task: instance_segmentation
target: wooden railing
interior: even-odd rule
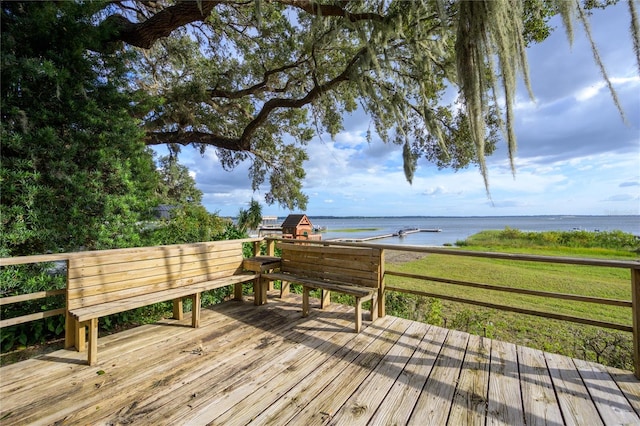
[[[8,258],[0,258],[0,266],[5,267],[5,266],[20,265],[38,263],[63,262],[68,265],[69,254],[58,254],[56,255],[44,255],[28,256]],[[0,329],[7,327],[38,320],[58,315],[64,315],[66,311],[64,307],[55,309],[37,312],[12,318],[3,318],[0,322]],[[9,305],[22,302],[43,299],[50,296],[63,295],[66,293],[66,289],[59,289],[55,290],[48,290],[12,296],[0,297],[0,306]]]
[[[367,247],[382,249],[384,258],[384,250],[403,251],[430,254],[444,254],[454,256],[467,256],[479,258],[504,259],[516,262],[538,262],[597,267],[622,268],[630,271],[631,300],[620,300],[571,294],[566,294],[488,284],[386,270],[383,263],[382,280],[380,284],[380,292],[392,291],[438,298],[496,309],[619,330],[633,333],[634,374],[640,379],[640,261],[626,261],[580,258],[499,253],[479,252],[445,248],[380,244],[319,241],[305,240],[303,244]],[[482,301],[469,298],[439,294],[421,290],[415,290],[386,285],[386,277],[401,277],[431,282],[438,282],[456,286],[527,295],[627,308],[631,310],[632,324],[630,325],[543,311]],[[67,254],[19,257],[15,258],[0,258],[0,266],[6,266],[42,262],[67,261],[73,256],[82,256],[82,253],[69,253]],[[40,312],[0,321],[0,328],[18,324],[64,313],[65,308]],[[66,290],[52,290],[23,295],[0,298],[0,305],[15,303],[30,300],[35,300],[53,295],[63,294]],[[245,242],[253,243],[255,254],[259,253],[260,246],[263,241],[267,241],[267,254],[273,256],[276,237],[246,239]],[[379,316],[385,315],[384,298],[379,305]]]
[[[633,333],[633,354],[635,375],[640,379],[640,261],[630,261],[517,254],[469,251],[455,248],[446,248],[368,243],[333,242],[324,241],[320,242],[305,241],[304,244],[328,244],[346,246],[372,247],[384,250],[405,251],[407,252],[508,260],[516,262],[536,262],[595,267],[620,268],[630,270],[631,300],[621,300],[572,294],[566,294],[522,288],[518,288],[438,277],[386,270],[383,263],[383,279],[380,284],[382,292],[392,291],[430,297],[501,310],[600,327]],[[444,283],[449,285],[480,289],[548,298],[627,308],[631,310],[632,325],[622,324],[575,316],[488,302],[475,299],[448,295],[421,290],[417,290],[387,285],[386,278],[392,276],[401,277],[429,282]],[[385,316],[384,297],[379,306],[379,316]]]
[[[0,267],[40,263],[65,262],[65,271],[68,272],[69,260],[74,257],[82,257],[90,254],[93,252],[73,252],[68,253],[26,256],[7,258],[0,258]],[[34,321],[66,313],[66,307],[36,312],[11,318],[4,318],[0,320],[0,329],[7,327]],[[13,296],[0,297],[0,306],[9,305],[28,301],[32,301],[58,295],[66,295],[66,285],[64,289],[50,290],[41,291]],[[248,238],[241,241],[253,244],[253,250],[254,254],[259,253],[262,238]],[[68,284],[68,274],[65,280]]]

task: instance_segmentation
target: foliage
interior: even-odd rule
[[[268,2],[202,2],[196,5],[135,2],[132,7],[107,9],[105,23],[119,21],[121,30],[113,38],[149,50],[140,68],[138,87],[155,95],[159,101],[145,117],[148,144],[167,144],[177,152],[181,146],[193,145],[202,151],[213,146],[225,170],[247,160],[252,162],[249,173],[254,191],[268,179],[267,203],[277,202],[291,209],[307,204],[299,182],[304,178],[303,161],[307,159],[305,147],[315,133],[335,135],[341,130],[343,112],[352,112],[359,106],[371,117],[371,127],[383,141],[402,146],[407,179],[411,181],[419,156],[455,170],[477,162],[488,186],[484,157],[494,151],[499,128],[507,142],[511,160],[515,154],[516,140],[513,129],[516,79],[520,73],[528,87],[526,45],[542,41],[552,32],[547,20],[556,13],[561,14],[568,34],[572,34],[574,16],[582,23],[590,39],[586,10],[607,5],[598,1],[528,0],[523,2],[418,0],[412,1],[325,2],[276,0]],[[441,105],[444,92],[452,84],[460,89],[460,98],[448,105]],[[163,22],[166,14],[176,24],[154,25],[149,22]],[[610,83],[599,57],[595,55],[605,80]],[[638,21],[630,1],[632,23]],[[632,31],[637,47],[640,36]],[[615,92],[609,83],[616,104]]]
[[[562,247],[574,249],[608,249],[631,253],[640,254],[640,239],[632,234],[623,232],[618,230],[601,232],[580,230],[564,231],[546,231],[542,232],[526,231],[506,227],[503,231],[488,230],[478,233],[470,237],[465,241],[455,243],[460,246],[475,246],[508,247],[512,248],[523,247]]]
[[[2,165],[0,170],[1,204],[0,252],[3,256],[128,246],[141,244],[136,224],[150,211],[156,179],[151,153],[142,142],[142,134],[137,122],[130,115],[131,95],[121,91],[127,80],[126,64],[131,58],[125,51],[92,56],[86,50],[100,43],[108,34],[103,31],[86,31],[87,25],[100,8],[97,4],[33,2],[24,3],[2,2],[1,110]]]
[[[195,179],[190,175],[187,167],[180,164],[175,156],[170,155],[158,158],[160,179],[157,192],[162,202],[170,205],[201,204],[203,192],[196,187]]]
[[[410,181],[420,156],[442,167],[462,168],[474,163],[483,164],[483,157],[493,151],[502,128],[513,156],[515,139],[512,129],[513,88],[518,70],[526,75],[525,44],[542,41],[549,33],[548,18],[558,12],[570,18],[574,2],[531,0],[520,3],[500,1],[464,2],[435,0],[319,3],[312,1],[276,0],[268,2],[205,1],[197,2],[121,2],[3,3],[3,51],[23,51],[32,59],[14,68],[16,75],[48,75],[49,84],[39,84],[46,96],[54,98],[69,91],[111,104],[114,94],[129,98],[129,103],[110,108],[116,121],[124,111],[138,120],[147,145],[167,144],[173,156],[184,146],[194,146],[202,152],[211,146],[222,167],[229,170],[248,160],[251,164],[248,172],[254,190],[269,184],[265,197],[268,204],[276,202],[290,209],[305,207],[308,198],[302,191],[307,144],[318,132],[334,136],[341,130],[343,112],[354,112],[359,105],[371,118],[371,127],[383,141],[403,146],[407,177]],[[42,54],[41,63],[28,47],[36,37],[55,52],[67,52],[68,68]],[[3,76],[3,87],[14,88],[14,98],[36,99],[31,85],[13,84]],[[452,83],[460,88],[461,98],[444,106],[441,97]],[[31,122],[32,116],[13,109],[13,122]],[[51,77],[62,69],[68,69],[73,80]],[[504,90],[506,117],[498,108],[500,91]],[[125,126],[122,139],[139,140],[139,135],[123,136],[132,130]],[[76,96],[78,103],[63,110],[73,112],[84,101]],[[96,139],[89,133],[82,142],[90,146]],[[106,95],[98,92],[106,87],[119,89]],[[73,69],[80,59],[86,62],[84,69]],[[42,102],[42,112],[57,110]],[[105,121],[87,110],[97,123]],[[598,2],[587,2],[586,8],[599,6]],[[139,155],[123,151],[125,159]],[[3,63],[16,65],[7,55]],[[17,86],[28,89],[18,94]],[[41,130],[47,127],[34,123]]]
[[[342,128],[343,112],[354,112],[358,106],[370,116],[372,129],[382,141],[403,146],[406,176],[410,182],[420,156],[442,167],[462,168],[478,163],[486,179],[484,156],[493,153],[501,129],[513,158],[515,146],[513,103],[516,77],[520,72],[527,82],[525,46],[545,39],[551,31],[547,20],[556,13],[562,14],[569,35],[575,15],[590,35],[586,11],[611,3],[589,0],[580,3],[552,0],[448,2],[441,0],[342,2],[334,3],[282,0],[237,3],[225,0],[189,2],[69,2],[38,4],[3,2],[3,51],[24,51],[29,60],[22,64],[6,55],[2,63],[17,65],[11,79],[5,66],[2,85],[14,91],[13,99],[35,99],[40,92],[15,76],[50,76],[37,84],[48,97],[55,98],[70,92],[109,103],[116,93],[130,101],[111,108],[116,122],[124,111],[137,120],[147,145],[167,144],[173,158],[183,146],[194,146],[202,153],[210,146],[223,169],[231,169],[246,161],[253,190],[269,185],[264,197],[269,205],[276,202],[292,210],[306,205],[307,197],[302,191],[306,146],[316,134],[336,135]],[[65,52],[68,68],[42,54],[43,61],[30,51],[35,39],[54,52]],[[15,212],[14,234],[29,233],[28,215]],[[32,123],[32,115],[22,109],[2,108],[13,113],[12,122]],[[460,98],[443,106],[442,95],[453,84],[460,88]],[[91,145],[97,139],[88,134],[76,143]],[[138,141],[140,135],[123,136],[133,130],[127,127],[121,138]],[[73,80],[59,78],[61,69],[69,70]],[[108,95],[98,92],[106,87],[119,89]],[[42,114],[56,109],[42,102]],[[73,69],[80,59],[86,62],[82,70]],[[78,103],[62,110],[73,112],[84,101]],[[637,24],[631,34],[639,46]],[[131,159],[138,154],[123,151],[123,158]],[[630,1],[632,23],[638,20]],[[25,157],[24,174],[32,171]],[[97,123],[105,121],[87,110]],[[40,131],[47,127],[33,122]],[[35,185],[26,179],[20,185]],[[608,82],[602,63],[596,58]]]
[[[221,218],[216,214],[211,214],[201,205],[186,204],[172,209],[170,213],[170,219],[162,220],[157,223],[156,227],[146,232],[145,242],[149,245],[177,244],[226,239],[227,233],[229,229],[229,221]]]
[[[238,228],[245,233],[249,229],[258,229],[258,228],[262,221],[262,213],[261,206],[258,201],[252,199],[249,205],[248,210],[241,209],[238,214],[237,223]]]

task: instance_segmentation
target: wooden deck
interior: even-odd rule
[[[506,343],[389,316],[377,320],[373,325],[366,321],[360,334],[353,333],[353,315],[349,308],[336,304],[326,311],[313,310],[309,317],[301,318],[301,302],[294,295],[285,301],[271,298],[268,304],[256,308],[251,302],[229,302],[202,311],[201,328],[192,330],[189,317],[182,321],[167,320],[100,338],[98,366],[85,366],[86,354],[65,350],[0,368],[0,421],[1,425],[28,424],[90,425],[235,424],[305,425],[318,424],[371,425],[550,424],[555,425],[640,424],[640,382],[630,373]]]

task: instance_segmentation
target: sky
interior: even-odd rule
[[[328,135],[319,136],[309,143],[303,190],[309,197],[306,211],[290,211],[264,202],[265,189],[253,193],[247,171],[250,164],[243,164],[232,172],[223,172],[212,148],[202,156],[194,149],[184,148],[180,156],[180,163],[188,167],[203,195],[203,204],[209,212],[235,217],[240,209],[246,209],[252,198],[261,203],[263,215],[285,216],[291,213],[305,213],[312,216],[504,216],[527,215],[640,215],[640,79],[629,32],[630,20],[626,1],[614,7],[594,12],[590,20],[593,37],[626,116],[626,124],[621,117],[596,64],[588,41],[580,24],[575,22],[573,46],[569,44],[564,28],[555,17],[551,23],[556,29],[547,40],[528,49],[530,78],[535,100],[530,99],[523,84],[519,84],[516,106],[516,133],[518,148],[515,159],[516,173],[512,175],[505,142],[500,142],[494,154],[487,158],[490,197],[478,168],[472,167],[459,171],[441,170],[421,158],[412,185],[405,180],[400,147],[386,144],[377,139],[368,144],[366,134],[371,120],[360,111],[344,115],[344,130],[333,139]]]

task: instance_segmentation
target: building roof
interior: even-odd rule
[[[294,227],[298,225],[303,221],[306,219],[306,222],[311,223],[307,216],[304,214],[290,214],[285,219],[281,226],[282,227]]]

